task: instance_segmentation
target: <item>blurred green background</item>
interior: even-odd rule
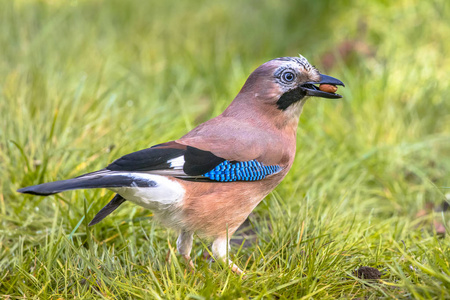
[[[86,1],[62,1],[0,0],[0,296],[33,298],[114,297],[136,298],[237,297],[295,298],[382,297],[450,298],[450,264],[448,206],[450,159],[450,25],[450,4],[446,0],[372,1]],[[211,265],[203,258],[209,241],[196,242],[194,249],[198,271],[187,275],[175,257],[170,264],[165,261],[166,249],[175,244],[176,234],[153,223],[151,213],[129,203],[92,229],[86,223],[112,196],[105,190],[76,191],[45,198],[16,194],[18,187],[71,177],[102,168],[121,155],[180,137],[196,125],[220,113],[229,104],[254,68],[275,57],[303,55],[324,73],[341,79],[347,86],[341,89],[342,101],[310,99],[299,122],[297,161],[284,182],[258,206],[251,218],[255,240],[237,253],[234,259],[252,275],[244,282],[219,266]],[[352,272],[362,264],[382,269],[382,281],[365,286]]]

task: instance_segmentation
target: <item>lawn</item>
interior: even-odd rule
[[[210,1],[0,0],[0,297],[7,299],[89,299],[93,298],[164,299],[339,299],[411,298],[420,299],[450,299],[450,39],[450,5],[447,0],[371,1]],[[284,181],[253,211],[246,226],[233,239],[232,258],[248,274],[244,279],[208,258],[210,241],[196,237],[193,250],[196,269],[192,274],[173,250],[169,262],[165,254],[175,246],[177,234],[152,221],[152,213],[128,202],[93,228],[86,225],[113,195],[106,190],[81,190],[45,197],[18,194],[15,190],[24,186],[72,177],[102,168],[122,155],[177,138],[199,124],[220,113],[228,105],[255,67],[275,57],[303,55],[324,73],[342,80],[347,86],[340,89],[342,100],[311,99],[306,105],[298,129],[297,160]],[[363,280],[356,271],[364,266],[375,268],[381,272],[381,279]]]

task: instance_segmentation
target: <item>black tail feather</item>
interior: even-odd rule
[[[55,194],[63,191],[88,188],[93,186],[85,179],[72,178],[72,179],[64,180],[46,183],[41,184],[32,186],[25,187],[17,190],[18,192],[23,193],[35,195],[39,195],[43,196]]]
[[[118,194],[116,194],[114,198],[105,206],[98,212],[89,224],[89,226],[92,226],[98,223],[118,208],[122,203],[126,201],[123,197]]]
[[[93,173],[71,179],[52,182],[22,188],[17,190],[18,192],[36,195],[41,195],[43,196],[55,194],[63,191],[79,189],[102,188],[132,187],[152,187],[156,186],[156,182],[143,178],[135,177],[128,174],[112,172],[103,173],[97,174]]]

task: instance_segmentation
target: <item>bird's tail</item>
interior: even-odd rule
[[[26,187],[16,190],[19,192],[29,194],[46,196],[69,190],[83,189],[100,188],[136,187],[151,187],[156,185],[155,181],[145,180],[132,176],[128,173],[113,172],[101,170],[97,172],[87,174],[71,179],[52,182]]]

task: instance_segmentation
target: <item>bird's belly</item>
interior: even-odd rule
[[[185,183],[187,192],[183,206],[183,216],[184,226],[190,231],[199,233],[201,235],[209,237],[216,237],[223,236],[227,234],[232,235],[235,231],[264,197],[276,186],[281,179],[283,175],[280,175],[278,180],[247,182],[214,183],[190,182]]]

